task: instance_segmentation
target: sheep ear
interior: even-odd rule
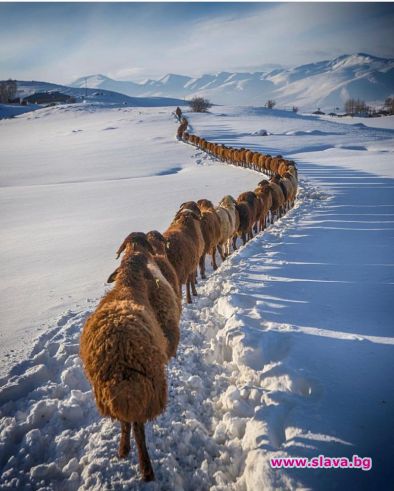
[[[108,283],[113,283],[116,279],[118,272],[118,268],[116,268],[114,272],[108,277],[107,282]]]
[[[120,256],[125,249],[127,244],[127,239],[125,239],[121,246],[119,248],[116,253],[116,259],[119,259]]]

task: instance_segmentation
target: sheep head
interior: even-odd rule
[[[236,200],[230,195],[226,195],[221,201],[219,204],[219,205],[224,207],[231,208],[236,205]]]
[[[166,253],[166,246],[167,242],[166,240],[161,233],[155,230],[153,231],[147,232],[146,237],[148,241],[151,245],[155,253],[165,255]]]
[[[213,204],[210,200],[206,199],[202,199],[198,201],[197,200],[197,204],[200,210],[200,211],[207,210],[213,210],[214,208]]]
[[[141,232],[133,232],[127,236],[117,251],[117,260],[123,252],[141,250],[149,252],[150,254],[154,254],[154,251],[145,234]]]
[[[194,213],[198,216],[201,217],[201,213],[199,207],[197,203],[193,201],[188,201],[190,202],[185,202],[181,204],[179,209],[175,217],[175,219],[177,218],[180,213],[184,210],[188,210],[193,212]]]

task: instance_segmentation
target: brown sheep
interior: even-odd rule
[[[227,212],[229,216],[231,225],[231,235],[228,240],[226,244],[225,252],[228,256],[231,252],[231,241],[235,251],[236,249],[236,245],[237,233],[240,225],[240,221],[236,200],[230,195],[226,195],[221,201],[219,205],[220,208],[224,208]]]
[[[244,202],[248,205],[250,212],[250,217],[251,223],[250,228],[248,232],[248,239],[253,238],[253,228],[255,224],[259,218],[258,214],[261,210],[259,206],[259,201],[254,193],[250,191],[239,194],[237,201],[238,204]]]
[[[282,176],[287,172],[288,168],[287,162],[286,161],[282,159],[279,164],[278,171],[278,173],[281,177]]]
[[[190,289],[191,287],[193,295],[198,295],[195,287],[196,273],[200,258],[204,249],[204,241],[201,230],[200,224],[201,216],[188,209],[184,209],[177,213],[175,218],[169,227],[163,234],[167,242],[167,255],[169,260],[177,273],[180,285],[186,285],[186,297],[188,303],[192,303]]]
[[[253,155],[252,160],[253,168],[254,170],[258,170],[259,159],[261,155],[259,152],[255,152]]]
[[[297,192],[298,187],[298,183],[297,179],[292,173],[288,172],[286,172],[283,177],[289,179],[291,182],[293,186],[294,191],[293,202],[294,202]]]
[[[230,252],[228,245],[229,241],[231,241],[233,228],[232,225],[231,217],[227,209],[219,206],[215,208],[215,210],[219,218],[220,224],[220,237],[219,242],[217,248],[223,262],[227,256]]]
[[[154,256],[155,260],[164,276],[171,285],[176,293],[179,299],[181,298],[179,281],[178,277],[174,268],[168,259],[166,246],[167,244],[166,240],[160,232],[155,230],[147,233],[146,237],[149,243],[154,251]]]
[[[251,166],[252,161],[254,153],[253,151],[247,150],[245,154],[246,166],[250,168]]]
[[[271,158],[270,167],[271,173],[275,175],[278,173],[279,163],[280,162],[278,158],[276,157],[272,159]]]
[[[298,181],[298,173],[297,168],[294,161],[288,161],[288,172],[290,172]]]
[[[287,198],[287,208],[289,209],[293,207],[297,191],[297,187],[294,183],[295,178],[291,174],[286,172],[283,177],[280,178],[281,186],[286,188]]]
[[[283,213],[283,209],[285,202],[285,197],[280,186],[275,182],[275,178],[271,178],[270,183],[269,181],[269,186],[271,190],[272,200],[272,209],[271,207],[272,222],[274,221],[274,217],[280,218]],[[274,181],[271,180],[274,179]]]
[[[117,274],[114,288],[103,297],[94,313],[87,319],[81,335],[80,354],[86,375],[93,387],[97,407],[103,416],[121,421],[121,436],[119,450],[119,457],[126,457],[130,451],[130,434],[132,425],[137,447],[140,470],[144,481],[154,480],[154,474],[146,446],[144,424],[164,411],[167,401],[167,384],[165,368],[169,358],[168,342],[160,326],[152,300],[151,293],[159,288],[164,288],[172,299],[174,294],[171,287],[161,273],[151,254],[147,252],[136,252],[131,244],[127,244],[122,262]],[[172,303],[168,308],[173,308]]]
[[[268,181],[264,181],[266,185],[257,187],[254,192],[261,199],[262,203],[262,209],[260,219],[260,230],[264,230],[268,223],[268,216],[272,207],[272,198],[271,189]]]
[[[148,239],[146,234],[139,232],[135,232],[128,235],[117,252],[118,256],[125,251],[126,247],[133,251],[152,255],[153,258],[161,273],[167,282],[164,288],[158,280],[157,288],[150,292],[150,299],[155,308],[156,316],[168,342],[168,356],[171,357],[175,355],[176,350],[179,340],[179,334],[176,326],[178,326],[181,312],[181,307],[179,291],[179,285],[176,274],[165,254],[156,254],[154,247]],[[119,267],[109,276],[108,283],[114,282],[119,272]],[[173,298],[169,298],[169,293],[166,287],[168,283],[172,287]],[[156,233],[151,231],[151,241],[154,234]],[[165,245],[165,239],[157,232],[163,239]]]
[[[253,225],[250,214],[250,210],[248,204],[245,202],[238,203],[237,201],[236,208],[239,218],[239,226],[237,232],[237,236],[241,237],[244,246],[248,239],[251,228]],[[233,245],[234,245],[236,241],[234,238]]]
[[[282,206],[282,215],[286,213],[289,199],[289,191],[291,194],[291,184],[288,180],[284,181],[280,177],[277,173],[270,180],[271,183],[273,183],[277,184],[280,188],[283,194],[284,198],[284,202]]]
[[[216,249],[219,243],[221,235],[220,228],[220,220],[211,201],[204,199],[197,201],[201,214],[201,229],[205,244],[204,251],[200,259],[200,274],[203,279],[206,277],[205,272],[205,258],[206,254],[210,254],[212,257],[212,266],[215,271],[217,269],[216,256]]]

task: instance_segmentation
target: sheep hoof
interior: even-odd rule
[[[153,471],[152,469],[146,472],[142,475],[142,480],[146,482],[154,481],[155,480],[155,476]]]
[[[128,456],[130,452],[130,447],[129,447],[124,446],[119,448],[118,453],[119,458],[123,459],[128,457]]]

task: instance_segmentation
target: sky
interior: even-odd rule
[[[394,59],[394,3],[207,3],[0,3],[0,79],[37,80],[68,84],[79,77],[100,73],[116,79],[140,81],[150,78],[156,78],[172,73],[194,76],[222,71],[263,71],[272,65],[293,66],[333,58],[342,54],[361,52]]]

